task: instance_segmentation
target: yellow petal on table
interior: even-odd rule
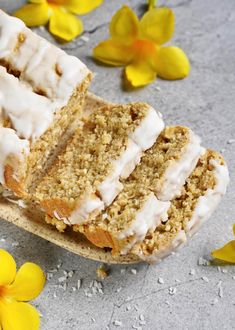
[[[81,21],[76,17],[74,15],[67,12],[66,11],[59,8],[53,8],[53,13],[50,20],[49,25],[49,29],[51,33],[60,38],[68,42],[72,40],[82,33],[83,31],[83,25]]]
[[[110,34],[113,39],[122,43],[129,44],[134,41],[137,37],[139,33],[139,22],[138,18],[134,12],[127,6],[123,6],[113,17],[110,24]]]
[[[19,301],[27,301],[31,300],[35,298],[39,295],[43,288],[45,284],[45,276],[43,272],[39,266],[33,263],[27,263],[23,264],[17,273],[15,280],[10,286],[6,287],[6,295],[7,295]]]
[[[233,226],[233,233],[235,237],[235,223]]]
[[[93,49],[93,54],[94,58],[106,64],[116,66],[122,66],[127,64],[132,60],[133,56],[130,47],[127,46],[114,41],[110,39],[99,44]]]
[[[221,248],[212,252],[212,256],[217,259],[219,259],[227,262],[234,263],[235,263],[235,240],[233,240],[228,243]]]
[[[13,15],[24,21],[24,22],[28,27],[32,27],[44,25],[48,22],[49,19],[51,14],[51,10],[48,4],[45,2],[46,3],[38,4],[29,4],[24,6],[15,12]]]
[[[146,85],[150,83],[156,79],[156,73],[152,67],[147,61],[140,61],[142,62],[137,61],[132,63],[125,68],[125,74],[127,79],[133,87],[140,87]]]
[[[156,65],[157,73],[160,78],[170,80],[182,79],[188,76],[190,71],[190,64],[188,59],[186,55],[183,51],[183,50],[177,47],[171,46],[167,47],[165,47],[159,48],[157,56]]]
[[[172,10],[168,8],[155,8],[145,13],[140,22],[140,33],[142,37],[151,40],[160,45],[165,43],[171,39],[173,35],[174,31],[174,14]]]
[[[67,0],[67,2],[65,5],[65,7],[71,11],[71,12],[76,14],[83,15],[88,13],[92,11],[98,7],[103,3],[103,0],[87,0],[83,1],[73,0]]]
[[[2,249],[0,249],[0,286],[2,286],[10,284],[14,281],[16,274],[16,264],[12,256],[6,251]]]
[[[4,299],[0,301],[0,317],[2,328],[5,330],[38,330],[40,326],[40,320],[39,315],[36,309],[32,306],[26,303],[21,303]]]

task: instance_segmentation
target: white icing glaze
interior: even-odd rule
[[[150,148],[155,142],[158,136],[164,128],[164,122],[163,122],[161,113],[160,113],[156,111],[151,107],[150,107],[147,115],[140,124],[130,136],[131,139],[144,151]]]
[[[5,179],[4,174],[6,162],[9,156],[15,156],[19,159],[21,159],[26,155],[29,153],[29,142],[26,140],[21,139],[18,137],[13,129],[1,127],[0,130],[0,156],[1,154],[0,161],[0,183],[3,184],[5,183]]]
[[[76,224],[82,224],[86,222],[90,215],[92,213],[97,211],[98,212],[102,211],[104,208],[104,204],[97,196],[91,195],[93,196],[89,196],[77,207],[67,219],[71,225]]]
[[[135,219],[126,230],[122,231],[119,235],[118,239],[122,240],[123,239],[129,237],[133,237],[130,242],[121,252],[121,254],[125,254],[137,243],[143,240],[149,230],[154,230],[161,222],[167,220],[167,212],[170,206],[170,202],[164,202],[160,201],[155,197],[154,193],[150,193],[149,197],[140,211],[136,215]]]
[[[213,172],[215,176],[216,180],[216,184],[214,189],[208,189],[204,195],[200,197],[194,210],[192,217],[188,223],[186,229],[187,235],[191,236],[196,233],[200,226],[210,217],[217,207],[220,201],[222,196],[226,193],[226,189],[229,182],[229,174],[228,169],[226,165],[220,165],[216,159],[211,159],[210,162],[211,165],[214,166]]]
[[[171,200],[180,194],[185,181],[191,173],[195,167],[200,156],[205,152],[204,148],[200,146],[200,138],[196,135],[190,130],[190,140],[183,153],[181,157],[177,161],[173,160],[171,165],[167,169],[164,175],[163,179],[163,183],[161,187],[156,190],[157,197],[161,200],[166,201]]]
[[[5,68],[0,67],[0,107],[3,117],[10,118],[13,127],[19,136],[28,139],[35,139],[41,136],[51,124],[53,119],[53,112],[54,108],[51,102],[46,98],[40,95],[34,93],[19,82],[19,80],[13,76],[8,74]]]
[[[24,27],[24,23],[16,18],[12,17],[11,18],[1,10],[0,11],[0,58],[3,58],[8,56],[13,50],[15,46],[17,41],[17,37]]]
[[[74,90],[83,80],[87,76],[89,72],[88,68],[76,57],[68,55],[62,50],[49,43],[49,42],[37,35],[27,28],[25,26],[19,19],[9,16],[2,11],[0,11],[0,31],[2,31],[0,41],[1,41],[0,52],[1,57],[11,64],[14,69],[21,72],[20,79],[29,82],[36,90],[41,90],[55,103],[57,108],[61,108],[67,104]],[[17,36],[21,32],[25,38],[24,42],[19,47],[16,54],[14,49],[17,44]]]
[[[112,161],[113,166],[113,170],[111,175],[106,178],[97,188],[101,197],[104,202],[106,206],[110,205],[115,198],[118,194],[123,188],[123,187],[119,180],[120,178],[124,179],[128,177],[139,163],[141,159],[142,152],[151,147],[155,142],[158,136],[164,128],[164,125],[161,114],[156,112],[153,108],[149,107],[149,110],[146,116],[132,134],[130,134],[126,150],[123,152],[117,160]]]
[[[138,255],[141,259],[149,263],[154,264],[161,262],[162,260],[163,259],[172,254],[180,248],[184,246],[187,240],[186,234],[182,229],[170,243],[169,245],[158,250],[154,250],[152,254],[150,255],[144,255],[143,251],[140,248],[138,251],[136,248],[133,252]]]

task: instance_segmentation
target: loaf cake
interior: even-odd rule
[[[168,211],[168,217],[167,221],[162,223],[153,231],[149,231],[144,240],[132,249],[132,253],[137,255],[142,259],[148,262],[160,262],[165,257],[169,255],[175,251],[187,241],[187,237],[191,237],[198,229],[212,214],[218,205],[221,198],[225,193],[229,180],[228,170],[225,162],[222,156],[212,150],[207,150],[207,152],[200,158],[194,171],[186,181],[182,191],[181,195],[173,200]]]
[[[86,225],[80,226],[74,226],[74,230],[81,231],[94,244],[100,247],[107,247],[112,248],[114,254],[120,253],[124,254],[128,252],[134,244],[142,241],[149,230],[154,230],[162,221],[166,221],[171,199],[180,193],[186,179],[192,171],[204,149],[200,145],[200,140],[190,129],[180,126],[171,126],[166,128],[159,136],[156,142],[150,149],[146,151],[139,164],[127,180],[122,180],[124,188],[112,204],[105,211],[92,222]]]
[[[104,209],[110,205],[123,188],[121,180],[128,177],[135,167],[140,161],[143,151],[151,147],[164,127],[164,124],[160,114],[147,104],[141,103],[134,103],[126,105],[109,105],[99,108],[91,114],[85,122],[83,127],[78,129],[69,143],[65,151],[59,158],[47,175],[38,186],[34,195],[34,199],[50,217],[54,217],[70,225],[78,224],[82,224],[90,221]]]
[[[56,157],[63,144],[73,131],[73,124],[81,117],[84,98],[91,78],[91,73],[83,63],[75,57],[68,55],[63,51],[32,32],[19,19],[9,16],[0,10],[0,107],[1,111],[0,120],[0,149],[1,153],[0,182],[4,187],[8,188],[18,196],[26,198],[30,196],[34,188],[50,165],[50,160]]]

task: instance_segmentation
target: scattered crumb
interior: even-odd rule
[[[139,318],[140,321],[144,321],[145,319],[143,314],[141,314],[140,313]]]
[[[131,310],[131,306],[129,305],[126,306],[126,311],[130,311]]]
[[[176,293],[177,289],[172,287],[170,287],[168,291],[170,295],[174,295]]]
[[[116,292],[119,293],[122,289],[122,287],[120,287],[116,289]]]
[[[202,280],[208,283],[209,281],[209,280],[206,276],[202,276]]]
[[[191,269],[189,273],[189,275],[195,275],[196,273],[195,269]]]
[[[134,308],[137,312],[139,309],[137,305],[135,305]]]
[[[223,292],[222,281],[219,281],[218,285],[217,283],[218,291],[218,296],[221,298],[223,298]]]
[[[57,298],[57,295],[55,291],[53,294],[53,298]]]
[[[142,330],[142,327],[138,326],[132,325],[132,328],[136,330]]]
[[[82,284],[82,280],[80,279],[78,279],[77,284],[77,290],[79,290],[80,289]]]
[[[100,266],[99,269],[98,267],[96,271],[97,277],[101,279],[105,279],[108,275],[108,270],[106,269],[104,265]]]
[[[91,320],[94,324],[96,322],[95,318],[91,317]]]
[[[164,284],[164,282],[163,278],[159,277],[158,280],[159,285],[160,284]]]
[[[235,143],[235,139],[231,139],[227,141],[227,144],[231,144]]]
[[[67,276],[63,276],[58,278],[58,282],[61,283],[67,280]]]
[[[137,274],[137,270],[135,269],[131,269],[131,273],[135,275]]]
[[[228,273],[228,270],[223,268],[222,271],[222,273]]]
[[[19,242],[14,242],[10,245],[12,245],[12,247],[16,247],[19,246]]]
[[[121,271],[121,274],[124,274],[126,271],[126,269],[121,269],[120,273]]]
[[[210,261],[202,257],[201,256],[198,260],[198,265],[201,266],[209,266],[210,265]]]
[[[116,320],[112,323],[116,326],[122,326],[122,322],[118,320]]]

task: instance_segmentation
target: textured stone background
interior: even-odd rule
[[[117,9],[126,2],[142,14],[144,0],[106,0],[103,6],[83,19],[86,31],[85,36],[89,38],[88,43],[79,39],[63,47],[71,54],[79,56],[96,74],[91,90],[97,94],[112,101],[124,102],[138,100],[147,101],[162,112],[167,123],[188,125],[202,136],[204,145],[221,151],[227,159],[231,175],[230,187],[218,210],[208,222],[183,250],[156,266],[150,266],[143,264],[134,267],[110,266],[111,275],[102,282],[103,292],[88,294],[93,291],[88,287],[96,277],[95,271],[99,263],[83,259],[2,221],[0,223],[0,246],[7,249],[14,254],[19,264],[31,260],[41,265],[46,272],[61,265],[48,282],[43,293],[34,303],[42,314],[42,330],[95,329],[115,329],[120,320],[122,329],[208,329],[235,329],[235,268],[231,266],[216,267],[198,265],[199,257],[209,258],[210,252],[232,238],[232,225],[235,220],[235,205],[234,201],[235,185],[235,144],[228,144],[229,139],[235,139],[234,121],[235,117],[235,0],[191,0],[159,1],[160,5],[165,4],[174,9],[176,17],[176,31],[173,43],[182,47],[190,57],[192,70],[189,78],[182,81],[172,82],[158,80],[148,87],[129,93],[122,90],[120,77],[122,73],[121,69],[98,66],[91,60],[91,50],[101,40],[108,36],[108,22]],[[0,0],[0,7],[10,13],[25,1],[17,0]],[[73,276],[64,282],[63,271],[74,271]],[[78,279],[82,279],[81,290],[73,291],[72,287],[76,286]],[[39,29],[39,33],[53,41],[52,37],[43,29]],[[163,284],[158,283],[159,276],[164,280]],[[189,274],[191,270],[196,270],[194,275]],[[59,277],[62,284],[59,287]]]

